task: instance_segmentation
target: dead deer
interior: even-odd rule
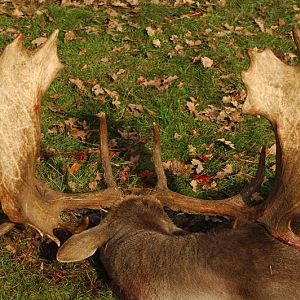
[[[242,77],[247,89],[247,97],[243,109],[245,113],[264,116],[272,123],[276,137],[276,181],[272,192],[265,201],[257,205],[248,202],[248,198],[260,185],[264,176],[264,148],[261,155],[257,174],[248,186],[235,196],[222,200],[215,201],[199,199],[182,195],[169,190],[162,163],[158,126],[153,126],[154,143],[153,160],[157,176],[157,184],[154,189],[120,190],[115,183],[110,163],[105,113],[100,113],[100,151],[107,187],[104,191],[86,194],[65,194],[51,190],[36,178],[34,168],[40,141],[40,103],[43,95],[62,66],[57,56],[56,47],[58,33],[56,30],[44,45],[32,52],[25,50],[20,36],[6,48],[0,58],[0,139],[0,196],[2,209],[10,221],[3,224],[0,228],[3,234],[13,227],[13,223],[28,224],[60,245],[59,240],[52,231],[61,226],[60,213],[65,210],[84,208],[94,209],[115,207],[111,214],[98,226],[69,239],[57,255],[60,260],[71,261],[76,249],[70,250],[74,240],[78,242],[77,250],[82,251],[81,245],[86,244],[83,258],[91,255],[99,245],[104,245],[103,258],[113,279],[126,297],[145,299],[150,298],[174,299],[178,296],[190,299],[252,299],[284,298],[299,299],[299,279],[296,271],[300,263],[296,248],[300,248],[300,242],[297,226],[300,214],[300,168],[296,167],[300,159],[300,106],[299,66],[287,66],[276,57],[271,50],[250,51],[251,64],[248,71],[242,73]],[[223,233],[195,234],[177,237],[175,226],[164,214],[160,205],[168,207],[173,210],[188,213],[218,215],[244,220],[245,224],[240,228]],[[295,29],[293,35],[299,54],[300,50],[300,31]],[[124,231],[130,237],[130,229],[137,234],[123,241],[119,235]],[[152,262],[155,266],[146,265],[142,270],[135,271],[138,265],[135,260],[148,264]],[[125,282],[123,278],[125,268],[130,269],[132,278]],[[140,205],[145,213],[142,218],[139,213]],[[144,233],[145,237],[137,241],[138,235]],[[111,226],[117,229],[108,231],[104,229]],[[158,240],[153,243],[151,239],[152,234]],[[144,215],[153,216],[152,222]],[[153,257],[144,257],[152,253]],[[126,247],[122,248],[121,241]]]
[[[133,300],[143,299],[184,300],[203,299],[207,300],[244,299],[264,300],[269,299],[300,299],[300,251],[273,239],[260,225],[246,222],[234,229],[227,229],[203,233],[197,233],[185,234],[173,224],[164,211],[159,201],[151,199],[132,198],[121,203],[109,213],[99,225],[69,238],[58,251],[58,260],[65,262],[78,261],[93,255],[99,246],[101,249],[101,259],[109,276],[112,280],[111,285],[122,299]]]

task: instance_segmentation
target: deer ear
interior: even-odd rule
[[[100,225],[84,231],[79,234],[76,234],[69,238],[59,249],[57,255],[57,260],[61,262],[74,262],[83,260],[93,255],[99,247],[101,247],[109,238],[106,228],[106,226]]]

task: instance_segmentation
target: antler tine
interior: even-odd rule
[[[156,173],[157,177],[157,181],[156,188],[157,191],[161,191],[168,190],[167,183],[167,181],[162,162],[161,155],[161,147],[159,131],[158,127],[154,122],[153,127],[154,149],[153,152],[153,160]]]
[[[105,112],[100,112],[99,116],[100,118],[100,150],[102,163],[104,171],[104,178],[108,188],[115,188],[118,186],[117,185],[114,179],[111,166],[108,141],[107,127],[106,116]]]
[[[293,28],[292,32],[294,41],[296,45],[298,53],[298,56],[300,56],[300,31],[299,29],[295,27],[296,28]]]
[[[195,198],[179,194],[168,189],[166,176],[163,168],[161,156],[161,150],[159,130],[155,123],[153,127],[154,145],[153,158],[157,179],[156,191],[152,194],[165,205],[173,210],[177,211],[179,210],[188,213],[219,214],[230,216],[247,218],[248,219],[256,219],[260,214],[260,208],[258,209],[247,205],[245,201],[253,192],[259,188],[263,181],[265,172],[265,165],[266,147],[262,147],[258,168],[256,175],[248,186],[241,191],[238,195],[222,200],[214,201]]]

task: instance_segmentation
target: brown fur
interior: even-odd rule
[[[99,232],[105,228],[104,232],[107,238],[101,249],[101,258],[114,286],[117,286],[122,299],[133,300],[163,299],[184,300],[202,299],[206,300],[245,299],[261,300],[274,299],[300,299],[300,252],[273,239],[263,228],[256,224],[244,224],[237,228],[217,232],[177,235],[178,229],[167,216],[159,202],[132,199],[122,203],[107,216],[99,227]]]
[[[121,204],[108,218],[114,234],[102,250],[102,259],[109,274],[125,299],[271,299],[300,299],[300,271],[296,269],[300,262],[300,252],[282,244],[274,240],[258,225],[247,224],[238,229],[206,234],[200,233],[178,236],[174,235],[165,228],[165,222],[171,222],[157,203],[133,200]]]

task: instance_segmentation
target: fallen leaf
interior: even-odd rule
[[[154,36],[156,32],[152,27],[148,26],[147,28],[146,26],[146,31],[148,36]]]
[[[228,175],[232,174],[233,170],[233,166],[231,164],[227,164],[225,168],[221,171],[217,172],[217,175],[213,178],[218,179],[222,180],[223,179]]]
[[[197,180],[192,180],[190,183],[190,184],[192,188],[193,192],[197,192],[199,188],[199,184],[198,184]]]
[[[76,153],[75,156],[76,160],[78,160],[83,161],[87,159],[87,153],[84,151],[80,151]]]
[[[97,189],[97,185],[98,185],[97,181],[94,181],[88,184],[88,185],[91,191],[96,191]]]
[[[74,175],[75,174],[78,172],[81,166],[82,165],[76,162],[68,169],[68,170],[70,174]]]
[[[183,46],[182,46],[179,44],[177,44],[173,50],[168,53],[168,57],[172,58],[173,57],[177,55],[182,55],[183,53],[183,48],[184,50]]]
[[[181,135],[177,133],[174,134],[174,139],[177,140],[181,140],[182,139],[182,135]]]
[[[188,46],[193,47],[201,45],[203,42],[200,40],[194,40],[196,41],[187,39],[186,38],[185,42]]]
[[[176,160],[169,160],[171,161],[163,162],[163,166],[164,170],[171,172],[173,173],[171,174],[178,175],[185,174],[190,175],[192,172],[192,166],[188,164],[184,164],[183,162]]]
[[[128,108],[131,113],[133,113],[134,116],[138,116],[143,113],[144,113],[145,110],[144,109],[142,105],[138,104],[130,104],[129,103]]]
[[[192,166],[195,167],[196,174],[200,174],[204,169],[203,165],[201,161],[197,159],[192,159],[191,162]]]
[[[125,73],[126,73],[126,70],[125,69],[121,69],[111,75],[111,77],[114,81],[118,79],[119,77]]]
[[[112,105],[116,107],[117,109],[120,106],[121,102],[119,100],[119,93],[116,91],[112,91],[106,88],[104,88],[104,90],[109,97],[110,97],[112,101]]]
[[[193,0],[176,0],[174,4],[174,7],[185,6],[189,6],[195,3]]]
[[[129,174],[129,170],[126,168],[120,171],[120,180],[123,184],[124,183],[128,181]]]
[[[151,86],[156,88],[157,90],[162,91],[167,90],[172,82],[178,79],[178,76],[175,75],[175,76],[164,77],[160,78],[155,78],[151,80],[148,80],[141,76],[136,80],[137,84],[147,87]]]
[[[129,6],[127,4],[117,0],[112,0],[111,3],[111,5],[117,7],[121,8],[125,8]]]
[[[75,192],[76,190],[76,186],[75,182],[71,181],[70,182],[69,180],[68,185],[72,192]]]
[[[206,68],[211,68],[214,62],[213,60],[208,57],[201,57],[201,61],[203,66]]]
[[[30,43],[36,46],[37,47],[38,47],[43,44],[47,41],[47,38],[45,37],[40,37],[35,39]]]
[[[86,137],[88,133],[86,131],[75,128],[72,128],[70,131],[70,135],[74,138],[76,139],[85,140]]]
[[[161,46],[161,41],[158,39],[154,39],[152,42],[153,46],[156,48],[160,48]]]
[[[101,85],[97,84],[93,86],[92,89],[92,93],[96,96],[103,95],[105,94],[105,90],[101,87],[99,86]]]
[[[209,176],[201,175],[194,175],[192,178],[198,183],[203,183],[201,184],[208,183],[210,178]]]
[[[265,32],[264,21],[263,19],[259,18],[254,18],[255,23],[257,24],[261,32]]]
[[[222,143],[226,146],[227,146],[232,149],[236,149],[235,148],[234,144],[230,141],[228,141],[223,138],[219,139],[216,140]]]
[[[19,8],[15,8],[12,13],[12,17],[13,16],[18,18],[24,16],[24,14]]]
[[[189,144],[188,147],[188,152],[190,156],[197,156],[197,151],[196,147],[192,146],[194,145]]]
[[[66,43],[70,41],[74,40],[75,36],[75,35],[73,31],[69,31],[65,33],[64,38],[64,43]]]
[[[130,4],[132,6],[140,5],[139,4],[139,0],[126,0],[126,2]]]
[[[14,254],[16,254],[17,251],[16,246],[10,243],[9,243],[5,245],[5,249],[11,253]]]
[[[58,99],[64,96],[64,94],[57,93],[49,96],[51,99]]]
[[[106,63],[110,60],[106,57],[104,57],[100,59],[100,62],[105,63]]]
[[[83,91],[85,88],[84,83],[78,78],[74,79],[70,78],[72,79],[69,79],[69,82],[73,85],[77,87],[80,91]]]

